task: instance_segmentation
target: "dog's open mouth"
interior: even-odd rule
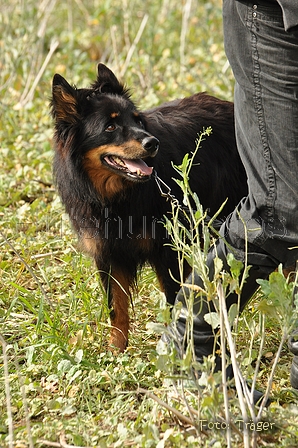
[[[136,180],[148,180],[152,174],[153,168],[149,166],[141,159],[127,159],[112,155],[108,155],[103,158],[103,162],[111,168],[115,170],[120,171],[120,173],[129,177]]]

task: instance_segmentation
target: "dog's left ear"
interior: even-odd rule
[[[127,90],[124,87],[118,80],[112,71],[108,67],[101,63],[99,63],[97,69],[98,73],[96,83],[92,84],[92,88],[100,93],[108,93],[122,95],[127,94]]]

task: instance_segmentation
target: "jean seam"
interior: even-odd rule
[[[250,22],[251,45],[252,51],[253,77],[253,86],[254,90],[253,94],[255,111],[258,118],[258,123],[261,141],[262,142],[264,159],[266,163],[267,179],[267,183],[268,191],[266,199],[266,214],[265,221],[270,225],[274,225],[274,208],[276,193],[276,183],[274,170],[272,166],[270,148],[268,142],[264,117],[264,111],[262,101],[262,88],[260,80],[261,69],[259,60],[258,43],[257,34],[253,31],[257,29],[256,18],[253,14],[253,12],[251,8],[249,16]],[[261,244],[260,243],[267,239],[265,230],[256,238],[255,243]]]

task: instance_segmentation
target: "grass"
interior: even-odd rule
[[[265,298],[257,296],[239,320],[236,351],[241,371],[252,380],[259,355],[257,386],[265,391],[276,354],[281,351],[270,391],[273,402],[262,414],[262,421],[273,423],[273,430],[252,428],[246,437],[238,421],[242,419],[242,410],[236,397],[231,397],[229,410],[234,424],[230,435],[224,427],[215,428],[218,419],[227,416],[223,393],[215,386],[215,375],[207,377],[205,389],[190,389],[173,370],[178,361],[158,348],[159,333],[170,316],[150,267],[141,274],[139,297],[135,298],[129,347],[125,353],[115,358],[106,346],[109,324],[105,294],[101,288],[92,261],[79,252],[74,235],[52,184],[52,124],[49,114],[49,99],[53,74],[59,72],[76,85],[88,85],[95,75],[96,62],[104,62],[126,81],[133,90],[133,98],[143,109],[174,98],[205,90],[224,99],[232,99],[233,79],[224,54],[221,19],[221,3],[217,0],[180,2],[173,0],[157,2],[95,0],[91,2],[43,0],[39,2],[14,0],[9,2],[0,0],[0,88],[1,92],[0,113],[1,162],[0,167],[0,283],[0,328],[2,352],[0,371],[0,447],[123,447],[175,447],[272,446],[295,447],[298,439],[297,396],[289,386],[290,357],[285,344],[280,345],[283,323],[288,314],[282,302],[289,304],[290,287],[280,274],[263,287],[271,292],[279,284],[282,296]],[[178,365],[184,378],[191,368],[193,360],[189,359]],[[272,299],[275,312],[270,314]]]

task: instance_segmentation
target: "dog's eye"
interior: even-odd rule
[[[144,125],[141,119],[137,119],[137,123],[140,127],[144,128]]]
[[[116,125],[114,124],[110,124],[106,127],[105,131],[108,132],[112,132],[116,130]]]

